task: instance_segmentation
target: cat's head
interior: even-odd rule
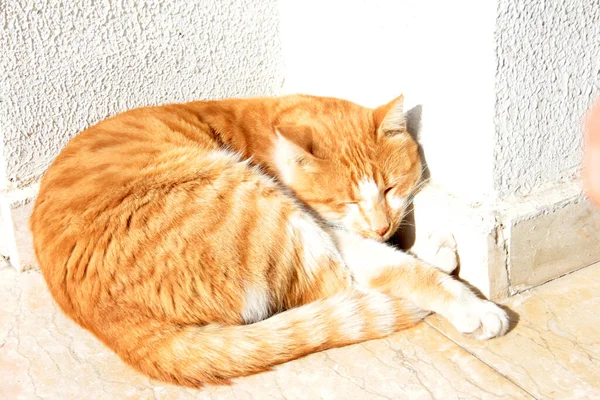
[[[297,196],[330,223],[340,225],[363,236],[382,241],[387,240],[398,228],[404,215],[412,193],[421,175],[421,167],[417,144],[407,132],[403,106],[402,95],[386,105],[371,110],[347,101],[329,98],[307,97],[278,121],[287,123],[276,125],[277,137],[274,148],[274,163],[282,181],[294,191]]]

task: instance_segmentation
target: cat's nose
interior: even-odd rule
[[[391,224],[387,223],[376,229],[374,229],[375,233],[376,233],[380,236],[384,236],[386,234],[390,227],[390,225]]]

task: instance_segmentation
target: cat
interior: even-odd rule
[[[505,334],[510,323],[506,313],[494,303],[475,296],[464,284],[433,266],[384,243],[397,230],[422,172],[417,145],[407,131],[402,96],[374,110],[337,98],[295,95],[275,98],[223,99],[133,109],[102,121],[72,138],[44,175],[30,221],[36,256],[53,298],[68,316],[91,332],[130,365],[151,378],[196,388],[206,383],[227,384],[230,379],[267,370],[272,366],[321,350],[382,337],[415,324],[433,311],[445,317],[460,331],[484,340]]]

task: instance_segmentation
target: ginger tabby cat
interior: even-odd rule
[[[369,109],[344,100],[300,95],[285,97],[207,101],[134,109],[100,122],[74,137],[53,163],[43,179],[30,223],[36,255],[51,293],[64,312],[110,347],[127,363],[153,378],[197,388],[204,383],[228,383],[231,378],[256,373],[312,352],[382,337],[413,325],[432,312],[440,313],[462,331],[483,340],[505,334],[509,323],[506,313],[493,303],[476,297],[466,286],[440,270],[384,243],[397,229],[421,171],[416,142],[406,132],[402,96],[379,108]]]

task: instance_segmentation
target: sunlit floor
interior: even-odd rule
[[[240,379],[230,387],[208,387],[198,390],[175,387],[150,380],[130,369],[91,335],[66,318],[53,303],[40,273],[34,271],[19,273],[8,267],[0,268],[0,398],[5,399],[234,399],[491,399],[499,398],[584,399],[600,398],[600,264],[596,264],[509,299],[505,304],[521,316],[517,325],[506,337],[486,342],[477,342],[463,338],[435,315],[412,329],[395,334],[388,338],[315,354],[278,367],[274,371]]]

